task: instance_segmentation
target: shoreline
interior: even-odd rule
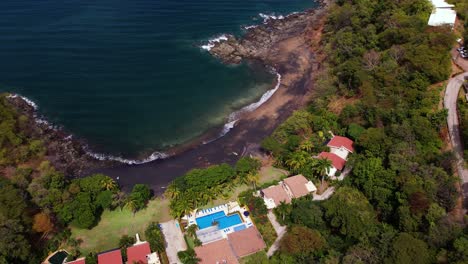
[[[299,13],[294,13],[279,19],[269,19],[258,25],[247,30],[241,41],[251,41],[263,48],[262,39],[255,36],[260,30],[272,31],[272,34],[282,34],[281,26],[290,25],[291,33],[283,38],[275,40],[266,56],[245,56],[241,59],[246,62],[259,61],[266,67],[271,67],[277,70],[277,85],[263,94],[260,99],[232,113],[224,125],[211,128],[201,135],[186,143],[171,148],[166,152],[167,156],[161,159],[158,153],[154,153],[154,158],[143,163],[133,162],[122,163],[108,160],[104,161],[95,160],[86,154],[89,158],[83,156],[83,151],[88,151],[84,142],[75,139],[54,128],[48,128],[52,134],[63,134],[60,140],[82,144],[81,151],[77,151],[76,159],[82,159],[80,170],[67,170],[75,172],[72,177],[79,177],[88,175],[92,173],[104,173],[117,180],[124,190],[128,191],[137,183],[148,184],[156,194],[161,194],[169,182],[191,169],[225,162],[233,165],[242,156],[248,155],[261,156],[260,143],[263,138],[270,135],[272,131],[296,110],[305,105],[309,100],[313,86],[313,74],[320,66],[320,61],[317,61],[314,52],[317,51],[328,3],[322,2],[319,7]],[[213,48],[222,43],[225,39],[215,44]],[[301,27],[297,28],[297,21],[301,22]],[[247,109],[253,105],[252,110]]]

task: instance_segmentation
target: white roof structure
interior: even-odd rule
[[[429,19],[428,25],[431,26],[438,26],[449,25],[453,27],[455,23],[456,19],[456,11],[455,11],[451,9],[440,8],[436,8],[432,14],[431,15]]]
[[[453,8],[456,7],[452,4],[448,4],[450,3],[445,2],[445,0],[431,0],[432,5],[436,8]]]

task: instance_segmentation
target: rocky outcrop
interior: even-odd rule
[[[28,137],[40,139],[44,142],[44,145],[47,149],[45,158],[50,161],[53,166],[58,170],[62,172],[66,175],[72,177],[81,175],[84,171],[94,167],[95,168],[109,165],[109,162],[105,162],[99,161],[91,157],[87,153],[85,143],[75,139],[61,129],[59,128],[53,127],[48,123],[37,118],[36,109],[29,103],[19,96],[8,97],[10,103],[23,115],[28,116],[28,129],[23,131]]]
[[[294,13],[280,19],[271,18],[267,19],[263,24],[247,29],[247,31],[240,39],[232,35],[227,35],[227,40],[221,40],[215,43],[209,51],[212,55],[218,58],[228,64],[237,64],[241,63],[243,59],[251,59],[260,60],[267,64],[273,64],[268,60],[275,51],[275,46],[284,40],[295,36],[303,34],[312,26],[318,13],[323,12],[322,8],[308,10],[300,13]]]

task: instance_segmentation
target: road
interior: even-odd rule
[[[446,90],[444,100],[444,107],[448,110],[447,123],[450,137],[454,152],[457,160],[457,165],[456,163],[458,173],[461,180],[462,188],[462,192],[464,204],[465,212],[468,205],[467,203],[468,195],[468,170],[464,166],[463,151],[463,147],[462,142],[460,136],[459,126],[459,122],[457,110],[457,100],[460,88],[464,80],[464,76],[468,76],[468,72],[466,72],[449,79]]]
[[[187,249],[185,241],[182,233],[179,227],[179,223],[175,220],[171,220],[160,224],[163,233],[166,241],[166,253],[168,257],[170,264],[175,264],[181,263],[177,255],[177,251],[182,251]]]

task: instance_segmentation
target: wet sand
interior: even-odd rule
[[[308,102],[314,86],[314,74],[320,66],[320,59],[316,56],[325,18],[325,7],[316,12],[314,19],[306,29],[277,43],[263,63],[275,67],[282,77],[281,85],[274,95],[265,103],[252,112],[246,113],[229,133],[215,141],[204,145],[194,144],[185,148],[179,153],[168,158],[139,165],[132,165],[122,164],[107,168],[100,168],[86,173],[103,173],[117,180],[125,191],[130,190],[134,184],[140,183],[147,184],[153,189],[156,194],[161,194],[167,185],[175,178],[194,168],[200,168],[215,164],[224,163],[234,164],[241,156],[250,155],[262,155],[260,148],[260,142],[274,131],[274,129],[291,115],[293,111],[305,106]]]

